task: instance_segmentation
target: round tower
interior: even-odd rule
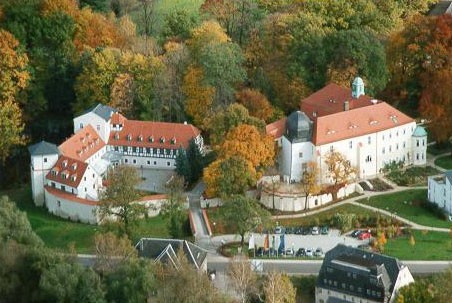
[[[427,133],[424,127],[420,126],[416,126],[416,127],[412,135],[411,145],[412,147],[412,163],[415,165],[425,165],[426,163],[427,140]]]
[[[352,85],[352,98],[358,99],[361,95],[365,95],[364,87],[364,83],[361,77],[356,77],[353,82]]]
[[[40,206],[44,205],[45,199],[44,189],[46,176],[49,171],[50,171],[57,161],[59,156],[59,151],[56,145],[44,141],[38,143],[28,147],[31,156],[30,167],[31,176],[32,194],[35,205]]]

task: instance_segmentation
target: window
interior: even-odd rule
[[[399,144],[397,142],[396,146],[396,150],[400,149],[399,148]]]
[[[382,141],[384,141],[385,137],[383,133],[382,137]]]
[[[406,146],[406,143],[404,141],[403,143],[403,148],[407,147]]]
[[[299,154],[299,158],[303,158],[303,153],[301,151]]]
[[[80,128],[83,128],[83,123],[80,123]]]
[[[170,162],[167,162],[167,166],[170,166]]]
[[[352,149],[353,147],[353,141],[349,141],[349,148]]]
[[[152,162],[155,164],[153,165],[157,165],[157,162],[156,161]]]
[[[47,158],[46,157],[43,159],[44,163],[47,163]]]
[[[136,164],[136,159],[133,159],[133,164]]]
[[[368,139],[368,144],[371,144],[371,136],[369,136]]]
[[[93,174],[92,177],[95,178],[95,174]]]
[[[422,142],[422,146],[425,146],[425,140],[423,138]]]
[[[385,154],[385,147],[383,147],[382,150],[382,154]]]
[[[93,184],[93,189],[95,189],[95,184]]]
[[[416,142],[416,146],[419,147],[419,140],[417,138]]]
[[[132,147],[133,154],[134,153],[138,152],[137,151],[137,147],[133,146],[135,147]]]
[[[368,155],[365,160],[365,162],[372,162],[372,158],[371,155]]]
[[[119,151],[119,147],[118,146],[114,146],[114,151],[118,152]]]
[[[124,162],[127,163],[128,163],[128,159],[124,159]]]
[[[98,132],[99,130],[100,132],[100,125],[98,125],[96,127]]]
[[[165,143],[165,138],[163,137],[160,138],[160,143]]]
[[[417,153],[416,156],[416,160],[419,160],[419,153]]]
[[[86,181],[86,175],[84,178],[84,181]]]
[[[87,188],[85,186],[84,191],[87,192]]]
[[[334,148],[332,144],[330,147],[330,152],[333,152],[334,150]]]
[[[150,165],[150,161],[148,159],[147,164],[148,165]]]
[[[61,190],[63,191],[67,190],[66,189],[64,185],[61,185]]]
[[[51,187],[55,188],[56,186],[55,182],[51,182]]]
[[[318,199],[315,199],[315,206],[319,205],[318,204]]]
[[[393,151],[392,150],[392,146],[390,144],[389,148],[389,152]]]

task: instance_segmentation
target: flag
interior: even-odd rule
[[[278,250],[281,254],[282,253],[285,251],[285,236],[286,235],[282,234],[280,236],[280,241]]]
[[[255,243],[254,234],[251,234],[250,238],[249,239],[249,248],[247,249],[251,250],[249,249],[254,249],[255,247]]]
[[[264,240],[264,250],[268,250],[269,248],[269,235],[268,232]]]
[[[273,236],[272,241],[272,245],[273,249],[277,250],[276,249],[275,241],[275,237],[273,234],[272,238]]]

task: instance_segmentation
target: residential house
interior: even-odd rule
[[[443,209],[450,215],[452,215],[452,170],[450,170],[439,176],[432,176],[428,177],[428,200],[431,202],[436,203],[439,207]]]

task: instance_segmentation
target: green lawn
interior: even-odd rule
[[[445,169],[452,169],[452,157],[449,155],[441,157],[440,157],[435,160],[435,165],[436,165]]]
[[[425,201],[427,197],[427,189],[414,189],[400,192],[371,197],[368,201],[366,198],[358,200],[358,202],[389,211],[418,224],[435,227],[449,228],[452,224],[445,220],[439,218],[429,211],[421,206],[422,201]]]
[[[72,242],[77,252],[82,253],[92,253],[94,250],[94,243],[93,239],[95,233],[100,227],[92,225],[77,223],[57,217],[48,213],[44,207],[36,207],[31,198],[31,188],[29,186],[14,190],[1,191],[0,195],[8,195],[12,201],[15,201],[19,209],[26,212],[29,220],[33,229],[49,247],[54,248],[67,249]],[[143,220],[138,229],[138,233],[144,237],[169,237],[165,224],[165,220],[160,216]]]
[[[384,255],[385,254],[396,257],[402,260],[452,260],[452,239],[449,233],[443,232],[433,232],[431,231],[426,233],[418,230],[413,231],[415,241],[415,246],[410,245],[408,236],[399,237],[394,239],[389,239],[385,247]]]

